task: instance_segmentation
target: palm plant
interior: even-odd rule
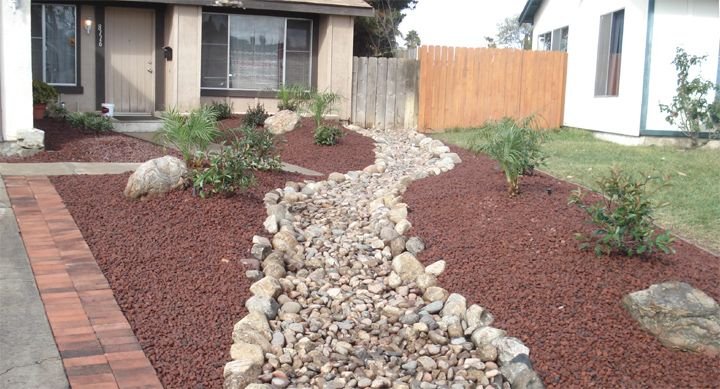
[[[210,107],[206,106],[199,109],[191,111],[188,115],[183,115],[173,108],[162,115],[163,125],[162,129],[158,132],[157,136],[162,142],[176,147],[181,153],[186,162],[190,163],[195,161],[195,156],[199,153],[205,152],[213,141],[220,133],[216,126],[217,113]]]
[[[333,92],[314,92],[312,95],[307,105],[307,109],[314,119],[316,127],[321,127],[323,123],[323,118],[333,112],[335,108],[335,104],[340,100],[341,96]]]
[[[544,158],[540,150],[543,135],[529,127],[532,119],[517,121],[507,118],[498,122],[492,123],[482,128],[476,137],[471,143],[471,150],[484,153],[498,162],[505,175],[508,188],[508,194],[513,197],[519,194],[519,177],[526,172],[530,171],[536,166],[542,163]]]
[[[278,110],[287,110],[296,111],[300,110],[305,103],[310,97],[310,92],[304,87],[297,85],[282,85],[277,93],[278,105]]]

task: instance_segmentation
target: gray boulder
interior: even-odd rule
[[[704,353],[712,355],[720,355],[720,307],[717,302],[703,292],[683,282],[668,282],[652,285],[647,289],[634,292],[625,296],[622,301],[623,305],[634,319],[638,321],[641,327],[655,336],[666,347],[688,351]]]
[[[164,157],[153,159],[141,164],[138,168],[129,178],[123,194],[127,197],[135,199],[148,197],[168,192],[178,188],[182,186],[184,182],[184,176],[187,171],[187,167],[183,161],[173,156],[164,156]]]
[[[282,110],[267,118],[264,123],[264,127],[271,133],[276,135],[290,132],[296,128],[300,120],[300,115],[295,112],[288,110]]]

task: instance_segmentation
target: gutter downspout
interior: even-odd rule
[[[647,23],[645,49],[645,57],[643,79],[640,126],[639,135],[644,136],[647,129],[647,119],[649,99],[649,89],[651,65],[652,41],[654,30],[655,0],[648,0]]]

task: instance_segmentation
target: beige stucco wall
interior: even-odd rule
[[[337,109],[337,113],[342,120],[350,119],[351,107],[353,38],[354,20],[351,16],[324,15],[320,17],[318,43],[317,76],[317,89],[321,91],[328,90],[339,94],[343,97]]]
[[[66,108],[70,111],[78,111],[82,112],[95,111],[96,107],[95,97],[96,95],[95,62],[95,39],[97,26],[93,26],[93,30],[89,36],[84,29],[80,29],[80,46],[78,49],[78,53],[80,60],[80,84],[83,88],[83,94],[61,94],[58,101],[65,102]],[[88,5],[83,5],[78,7],[78,20],[81,22],[87,18],[95,19],[95,13],[94,6]]]
[[[164,45],[172,47],[173,51],[173,61],[165,61],[165,93],[164,100],[166,109],[175,108],[182,112],[198,107],[200,103],[200,84],[202,12],[201,7],[189,6],[168,6],[165,18],[165,30]]]

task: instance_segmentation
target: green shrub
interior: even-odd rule
[[[324,117],[335,111],[335,104],[341,99],[341,95],[331,92],[313,92],[307,106],[307,110],[312,116],[315,122],[315,127],[318,128],[322,126]]]
[[[221,101],[212,101],[208,106],[215,114],[216,120],[220,121],[226,119],[231,118],[233,113],[233,108],[232,103],[229,103]]]
[[[265,121],[269,116],[265,109],[263,104],[257,103],[255,107],[250,107],[249,105],[243,120],[243,125],[249,127],[254,128],[263,125]]]
[[[106,132],[111,131],[113,127],[111,119],[96,112],[88,112],[84,113],[78,112],[74,112],[67,115],[67,120],[71,126],[86,131],[91,131],[97,133]]]
[[[53,87],[44,82],[36,80],[32,80],[33,94],[33,104],[47,104],[53,102],[57,99],[58,95],[57,90]]]
[[[181,153],[186,162],[190,165],[194,164],[198,159],[197,157],[198,153],[204,153],[212,142],[220,133],[216,126],[216,115],[212,108],[206,106],[199,109],[191,111],[188,115],[183,115],[173,109],[162,114],[163,126],[157,135],[158,139],[177,148]]]
[[[707,100],[711,90],[720,93],[720,88],[712,82],[698,77],[690,79],[691,68],[700,65],[707,57],[691,55],[678,47],[673,62],[677,72],[677,84],[676,93],[670,105],[663,104],[659,105],[661,112],[667,113],[666,120],[669,124],[677,125],[683,134],[689,137],[693,147],[697,146],[700,133],[704,131],[714,131],[716,135],[720,133],[720,121],[718,117],[720,113],[720,103]]]
[[[543,163],[544,157],[540,147],[544,136],[531,128],[532,118],[516,121],[509,118],[505,118],[497,122],[492,122],[480,129],[470,143],[469,148],[474,151],[484,153],[498,162],[506,177],[509,195],[513,197],[519,194],[519,176],[531,173],[535,167]]]
[[[278,110],[289,110],[297,112],[301,109],[310,97],[310,93],[304,87],[297,85],[282,85],[278,91],[277,95],[278,103]]]
[[[331,146],[337,144],[342,135],[341,131],[338,127],[324,125],[317,127],[314,131],[314,140],[316,144],[326,146]]]
[[[240,151],[229,146],[225,146],[219,153],[209,154],[204,154],[204,166],[193,168],[190,172],[190,179],[192,183],[194,193],[204,198],[213,195],[218,194],[229,196],[237,191],[246,189],[254,185],[255,181],[251,168]]]
[[[53,119],[64,120],[68,118],[69,114],[68,110],[63,106],[57,103],[52,103],[47,105],[46,111],[49,117]]]
[[[279,170],[282,166],[281,160],[276,149],[273,135],[267,131],[260,129],[249,127],[244,127],[237,129],[231,131],[236,134],[235,139],[228,145],[238,153],[244,159],[250,168],[260,170]]]
[[[576,238],[581,241],[581,248],[588,249],[595,243],[594,250],[596,255],[618,253],[629,256],[642,255],[649,255],[659,250],[667,254],[673,252],[672,245],[674,238],[666,231],[656,235],[652,220],[653,205],[649,199],[653,192],[667,186],[667,179],[662,177],[647,175],[639,177],[625,173],[617,167],[613,167],[608,175],[598,179],[597,184],[603,199],[592,204],[586,204],[584,200],[584,193],[579,188],[570,195],[569,203],[577,205],[590,216],[591,222],[597,227],[590,237],[582,234],[576,234]]]

